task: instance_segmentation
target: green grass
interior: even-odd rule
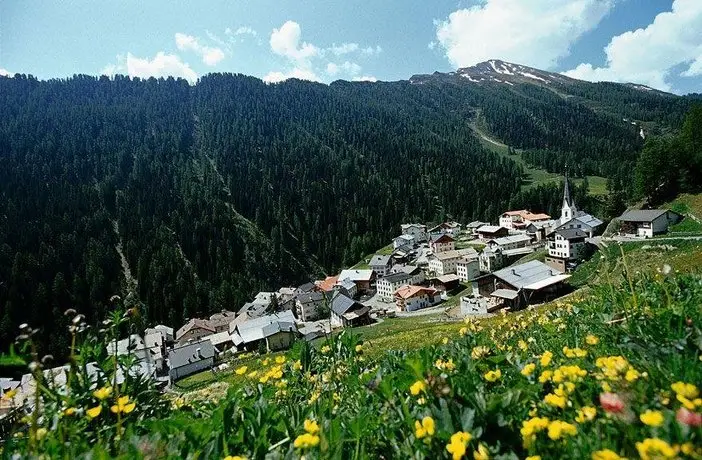
[[[673,201],[664,204],[660,207],[670,209],[685,216],[681,222],[670,227],[670,233],[683,233],[691,235],[698,235],[702,234],[702,194],[693,195],[691,194],[684,194],[679,196]]]
[[[543,262],[545,258],[548,253],[547,249],[543,248],[526,255],[516,261],[509,266],[512,266],[522,264],[532,261],[537,260]]]

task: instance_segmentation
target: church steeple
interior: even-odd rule
[[[571,200],[569,183],[568,176],[568,172],[566,168],[565,174],[564,189],[563,202],[562,206],[564,207],[568,207],[572,206],[572,202]]]
[[[563,224],[573,219],[577,214],[577,210],[575,204],[571,198],[570,189],[567,169],[565,175],[563,200],[561,212],[561,216],[560,223]]]

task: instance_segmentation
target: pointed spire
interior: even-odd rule
[[[568,171],[566,167],[565,175],[564,190],[563,203],[563,207],[572,207],[572,203],[571,199],[570,192],[568,177]]]

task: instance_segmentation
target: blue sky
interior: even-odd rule
[[[322,2],[279,0],[218,0],[202,2],[153,0],[115,0],[108,2],[89,0],[4,0],[0,2],[0,73],[29,73],[43,79],[78,74],[127,74],[140,77],[172,75],[194,80],[210,72],[232,72],[253,75],[274,83],[293,76],[327,83],[340,78],[350,80],[405,80],[414,74],[446,71],[494,58],[555,71],[588,80],[631,81],[678,93],[702,92],[702,0],[381,0],[326,0]]]

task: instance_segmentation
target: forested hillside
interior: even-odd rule
[[[555,204],[549,188],[520,193],[522,166],[483,149],[469,126],[478,113],[498,138],[520,148],[546,149],[557,157],[582,155],[575,172],[631,178],[631,165],[642,146],[637,127],[536,85],[462,85],[437,82],[350,83],[336,82],[329,86],[293,80],[275,86],[241,75],[209,75],[192,87],[184,81],[76,76],[67,80],[40,81],[19,74],[12,78],[0,77],[0,307],[0,337],[6,346],[22,321],[41,326],[50,352],[60,355],[65,348],[61,312],[72,306],[87,315],[90,322],[103,317],[111,294],[130,292],[129,302],[140,302],[143,320],[178,326],[188,317],[238,307],[257,291],[300,282],[335,270],[386,243],[403,221],[494,219],[509,204],[548,210]],[[664,94],[662,116],[651,110],[648,121],[667,127],[687,100]]]

